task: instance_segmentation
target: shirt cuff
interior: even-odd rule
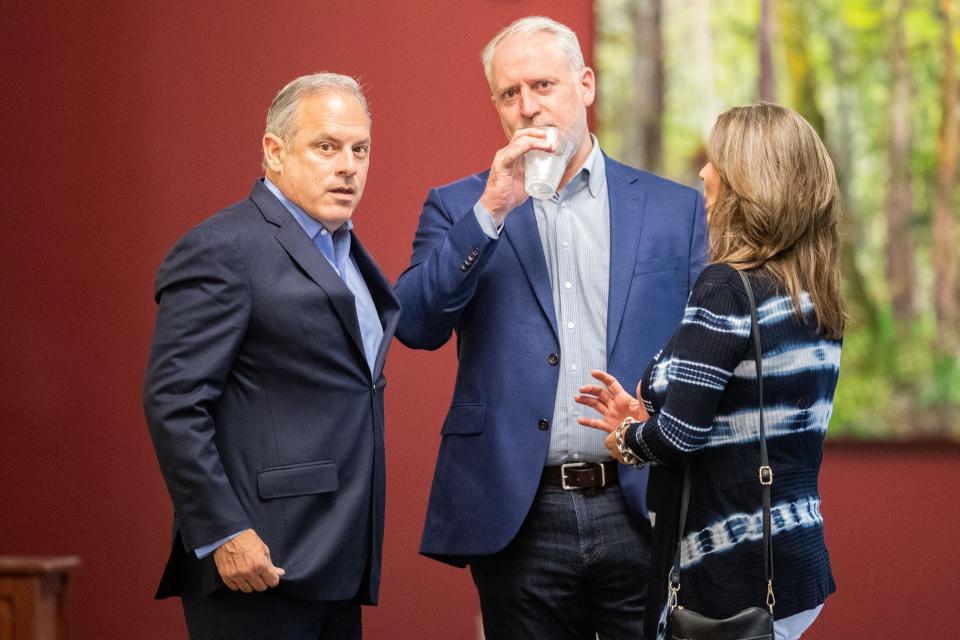
[[[210,544],[195,549],[195,552],[198,559],[202,559],[209,555],[222,545],[239,535],[243,531],[239,531]]]
[[[473,209],[476,218],[483,232],[490,238],[495,240],[498,239],[503,228],[503,224],[497,225],[494,220],[492,215],[482,204],[478,199]]]

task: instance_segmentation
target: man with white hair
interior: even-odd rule
[[[379,589],[384,511],[384,450],[383,363],[400,311],[391,286],[352,230],[351,217],[363,194],[369,161],[371,120],[363,93],[353,78],[324,72],[297,78],[281,90],[269,108],[262,142],[265,177],[256,181],[250,196],[201,223],[179,240],[161,265],[156,281],[157,318],[144,389],[145,412],[158,459],[175,509],[173,548],[156,597],[181,596],[190,637],[196,639],[361,638],[361,604],[376,604]]]
[[[596,91],[594,71],[585,65],[576,35],[567,27],[545,17],[526,17],[506,27],[484,48],[483,66],[508,144],[496,153],[489,170],[430,191],[422,211],[409,266],[395,285],[403,310],[396,336],[411,348],[436,349],[457,332],[458,370],[452,401],[445,420],[420,552],[457,566],[469,566],[479,593],[486,639],[640,638],[649,568],[650,524],[645,504],[646,472],[615,463],[604,446],[604,433],[578,425],[580,410],[574,399],[594,368],[612,372],[626,388],[634,388],[647,364],[679,323],[688,293],[702,267],[705,254],[705,213],[697,191],[620,164],[603,154],[586,121]],[[557,127],[574,147],[556,192],[548,199],[532,201],[524,191],[524,157],[530,150],[554,150],[544,127]]]

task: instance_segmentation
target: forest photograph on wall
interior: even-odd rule
[[[844,337],[840,375],[828,438],[909,439],[960,441],[960,202],[957,165],[960,152],[957,49],[960,44],[960,0],[596,0],[597,30],[595,57],[599,81],[597,124],[603,150],[622,161],[701,189],[697,173],[706,161],[704,146],[715,118],[729,107],[763,101],[780,103],[799,112],[817,130],[831,154],[839,179],[843,205],[841,228],[843,291],[850,317]]]

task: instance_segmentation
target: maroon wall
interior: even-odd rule
[[[956,626],[941,616],[924,614],[941,603],[949,610],[960,601],[957,575],[960,570],[960,515],[957,508],[960,491],[960,449],[955,445],[934,445],[844,443],[828,445],[821,475],[822,508],[837,591],[828,602],[815,629],[804,639],[819,640],[842,638],[910,639],[957,637]]]
[[[2,243],[0,283],[0,554],[79,554],[85,562],[74,583],[71,608],[75,638],[184,638],[178,602],[150,600],[168,547],[170,508],[141,415],[140,387],[153,320],[152,283],[156,267],[174,240],[197,221],[245,195],[259,172],[259,143],[266,106],[283,83],[302,73],[329,69],[362,77],[375,120],[372,168],[363,202],[355,217],[358,229],[391,278],[404,267],[425,190],[486,166],[502,138],[478,62],[479,50],[498,27],[524,14],[546,12],[577,29],[587,52],[592,46],[592,7],[584,1],[477,0],[469,3],[397,2],[222,2],[102,3],[99,8],[47,0],[2,8],[0,57],[3,70]],[[842,448],[829,454],[823,479],[829,539],[841,588],[813,639],[849,635],[858,623],[875,624],[876,633],[852,633],[853,637],[905,637],[939,630],[916,620],[928,603],[939,604],[958,566],[956,518],[948,509],[960,491],[957,455],[889,451],[879,456]],[[454,358],[450,346],[438,353],[416,353],[396,345],[388,365],[388,516],[382,606],[365,611],[369,638],[472,638],[476,622],[476,599],[467,574],[424,559],[416,552],[444,407],[450,395]]]

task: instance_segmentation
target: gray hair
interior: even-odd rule
[[[517,20],[501,30],[484,48],[481,55],[481,60],[485,74],[489,84],[493,86],[492,71],[492,61],[496,47],[506,38],[516,35],[526,35],[543,32],[553,35],[557,44],[566,55],[573,73],[579,73],[585,66],[584,60],[577,36],[570,28],[550,18],[542,16],[528,16]]]
[[[298,106],[301,100],[308,95],[331,91],[345,91],[353,95],[364,109],[368,119],[372,121],[366,99],[358,82],[350,76],[325,72],[321,72],[299,77],[290,82],[276,95],[267,112],[265,132],[275,135],[286,142],[295,130]]]

